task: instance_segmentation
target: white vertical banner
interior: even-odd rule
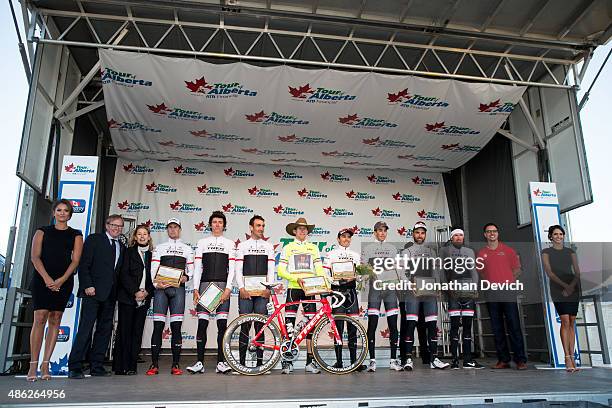
[[[556,311],[550,291],[549,279],[544,270],[541,258],[541,251],[548,246],[548,228],[553,225],[561,225],[559,202],[555,183],[541,182],[529,182],[531,206],[532,224],[538,257],[537,256],[542,285],[542,295],[545,312],[545,320],[547,332],[549,350],[551,357],[551,362],[554,368],[565,368],[565,354],[560,337],[560,318]],[[578,335],[576,331],[576,337],[574,357],[581,366]]]
[[[70,227],[80,230],[85,239],[89,233],[93,202],[96,184],[96,179],[98,168],[98,156],[64,156],[59,186],[58,198],[70,200],[73,207],[73,215],[68,223]],[[76,296],[78,289],[78,280],[76,276],[73,291],[69,299],[60,326],[56,346],[50,360],[50,370],[53,375],[68,374],[68,358],[77,328],[81,302]],[[39,361],[43,361],[44,346],[39,357]],[[47,332],[47,328],[45,328],[45,337]]]

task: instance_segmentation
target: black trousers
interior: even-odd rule
[[[122,303],[118,303],[118,320],[113,359],[113,371],[121,373],[127,371],[137,371],[137,360],[141,345],[146,316],[150,301],[139,307]]]
[[[90,367],[91,371],[98,371],[103,370],[104,357],[109,345],[111,336],[114,311],[116,300],[112,295],[104,301],[99,301],[90,297],[83,298],[81,304],[81,309],[76,336],[70,354],[68,364],[70,370],[82,370],[84,360],[89,352]],[[96,329],[92,336],[92,331],[95,324]],[[91,337],[91,350],[89,350],[90,339]]]

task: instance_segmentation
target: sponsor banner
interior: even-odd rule
[[[361,244],[373,241],[373,225],[383,219],[389,226],[389,240],[408,242],[411,227],[416,221],[423,220],[432,228],[448,224],[448,212],[441,174],[390,170],[336,169],[321,166],[303,167],[237,163],[227,164],[179,161],[135,161],[118,158],[109,212],[119,212],[135,224],[144,223],[150,227],[154,244],[166,241],[166,221],[173,216],[181,219],[183,240],[195,246],[198,240],[209,235],[208,219],[213,210],[222,210],[228,219],[225,236],[235,242],[248,239],[248,221],[255,214],[264,216],[266,224],[265,236],[275,246],[277,257],[283,245],[293,240],[285,231],[285,226],[299,217],[304,217],[315,226],[309,238],[320,246],[323,256],[337,244],[336,235],[341,228],[354,229],[353,246],[358,252]],[[190,290],[186,300],[186,313],[184,327],[184,348],[194,348],[197,319],[190,311],[194,308]],[[152,320],[148,319],[143,346],[149,347]],[[232,297],[230,319],[236,316],[237,297]],[[362,307],[366,308],[367,293],[363,293]],[[71,200],[82,199],[77,195],[70,195]],[[423,209],[425,219],[417,215]],[[164,339],[164,347],[169,346],[168,339]]]
[[[434,172],[446,171],[460,166],[476,154],[493,136],[510,114],[526,87],[423,78],[412,76],[397,77],[371,72],[346,72],[334,70],[306,70],[288,66],[258,67],[241,62],[220,65],[189,58],[177,58],[112,50],[100,50],[102,80],[108,124],[114,148],[120,157],[132,160],[147,159],[220,162],[229,163],[286,164],[291,166],[369,169],[393,168]],[[454,148],[444,149],[440,146],[455,144]]]

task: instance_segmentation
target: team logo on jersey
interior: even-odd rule
[[[379,207],[376,208],[371,210],[371,212],[375,217],[386,218],[398,218],[400,217],[400,213],[394,211],[389,209],[383,209]]]
[[[410,194],[397,192],[398,193],[392,194],[392,197],[395,201],[402,202],[412,203],[421,201],[422,200],[418,197],[414,195]]]
[[[341,174],[333,173],[331,173],[328,171],[325,172],[320,174],[321,178],[323,181],[332,182],[342,183],[343,182],[349,182],[350,178]]]
[[[145,174],[154,172],[154,169],[148,166],[144,165],[134,164],[130,162],[130,163],[126,164],[122,164],[123,171],[129,174]]]
[[[225,175],[225,176],[233,178],[242,178],[253,177],[254,173],[251,172],[243,169],[238,169],[231,167],[230,167],[223,170]]]
[[[394,128],[398,126],[396,123],[389,122],[383,119],[365,117],[361,117],[357,114],[350,114],[343,117],[338,118],[338,121],[341,125],[353,128],[360,129],[368,129],[372,130],[386,128]]]
[[[278,196],[278,193],[270,189],[257,187],[258,186],[254,186],[252,187],[247,189],[249,196],[261,198],[262,197],[273,197]]]
[[[347,192],[345,192],[346,197],[349,199],[357,201],[363,201],[374,200],[376,197],[372,194],[367,192],[363,192],[351,190]]]
[[[432,211],[426,211],[425,209],[418,211],[417,210],[417,215],[420,219],[427,220],[444,220],[445,216],[436,212]]]
[[[202,184],[204,185],[198,186],[196,188],[197,192],[202,195],[213,196],[226,195],[229,193],[228,191],[216,186],[209,186],[206,184]]]
[[[195,111],[187,109],[180,107],[172,107],[166,106],[164,102],[160,103],[162,104],[150,105],[147,104],[148,109],[154,114],[158,116],[179,120],[198,121],[213,121],[216,119],[214,116],[208,115]]]
[[[127,87],[142,86],[148,87],[152,86],[153,82],[149,80],[139,79],[134,73],[120,72],[116,71],[110,68],[104,68],[101,72],[101,80],[103,84],[108,84],[113,83]]]
[[[327,194],[314,190],[311,190],[304,188],[300,190],[297,190],[297,193],[300,198],[311,199],[319,199],[328,198]]]
[[[183,176],[195,176],[204,174],[204,171],[194,167],[186,167],[181,164],[178,166],[173,168],[174,173]]]
[[[279,206],[274,206],[273,209],[274,213],[280,215],[285,216],[289,216],[304,215],[304,211],[300,210],[296,208],[283,206],[282,204],[277,205]]]
[[[375,138],[367,139],[362,139],[362,143],[368,146],[372,147],[395,148],[414,148],[417,146],[404,142],[405,141],[386,139],[381,139],[381,137],[377,137]]]
[[[275,112],[269,113],[271,114],[266,114],[264,110],[260,110],[262,111],[256,113],[250,114],[245,114],[246,120],[250,123],[256,123],[264,125],[289,126],[300,125],[308,125],[310,122],[307,120],[299,118],[293,115],[282,114]]]
[[[411,177],[411,181],[416,185],[425,186],[431,186],[440,185],[439,181],[430,178],[417,176],[412,178]]]
[[[205,77],[203,76],[190,81],[184,81],[187,89],[194,95],[205,95],[207,99],[220,99],[235,98],[242,96],[252,97],[257,95],[257,91],[247,89],[244,85],[238,82],[228,83],[207,83]]]
[[[139,131],[155,133],[160,133],[162,129],[157,129],[143,124],[139,122],[119,122],[111,118],[108,122],[107,121],[109,129],[115,129],[119,131]]]
[[[396,181],[390,177],[373,174],[370,175],[366,177],[370,183],[379,184],[394,184]]]
[[[278,169],[274,171],[273,172],[273,176],[278,179],[285,180],[299,180],[303,178],[303,176],[297,173],[288,171],[283,171],[282,169]]]
[[[330,206],[322,209],[325,215],[333,217],[344,217],[353,216],[354,214],[353,212],[343,208],[334,208]]]
[[[501,115],[509,115],[514,109],[514,104],[510,102],[506,102],[502,103],[500,99],[487,103],[479,103],[478,114]]]
[[[481,150],[480,146],[467,145],[463,145],[456,143],[454,144],[445,144],[441,145],[441,149],[446,151],[457,152],[477,152]]]
[[[145,210],[149,210],[150,206],[141,202],[129,202],[128,200],[124,200],[124,201],[117,203],[117,208],[122,211],[125,211],[129,213],[136,213]]]
[[[452,136],[473,135],[477,135],[481,133],[480,131],[465,127],[453,125],[448,125],[444,122],[436,122],[431,124],[427,123],[424,127],[427,133],[432,133],[441,135]]]
[[[153,182],[149,184],[145,184],[145,192],[152,193],[162,193],[166,194],[169,193],[173,193],[177,191],[177,188],[169,185],[162,184],[158,184],[154,182]]]
[[[344,91],[335,89],[330,89],[321,87],[311,88],[309,82],[307,84],[295,87],[288,86],[288,91],[292,98],[292,99],[309,103],[317,103],[336,104],[340,101],[348,101],[355,100],[357,96],[348,94]]]
[[[398,105],[402,107],[423,110],[428,110],[432,108],[446,108],[449,106],[449,102],[440,98],[432,96],[425,96],[417,94],[410,94],[409,90],[406,88],[395,93],[388,93],[387,96],[388,103],[391,105]]]

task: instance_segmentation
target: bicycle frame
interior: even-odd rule
[[[251,341],[254,346],[266,349],[279,350],[281,345],[267,345],[256,341],[262,334],[265,329],[276,317],[281,333],[283,339],[288,339],[288,335],[282,312],[287,306],[298,305],[301,303],[321,303],[322,307],[317,312],[307,323],[297,336],[293,336],[293,342],[298,345],[303,341],[306,337],[316,326],[319,321],[325,316],[329,317],[334,337],[335,343],[341,346],[342,340],[337,328],[332,313],[332,309],[326,297],[319,300],[306,300],[279,304],[277,296],[272,287],[271,292],[271,297],[275,310],[273,314],[269,316],[266,322]]]

